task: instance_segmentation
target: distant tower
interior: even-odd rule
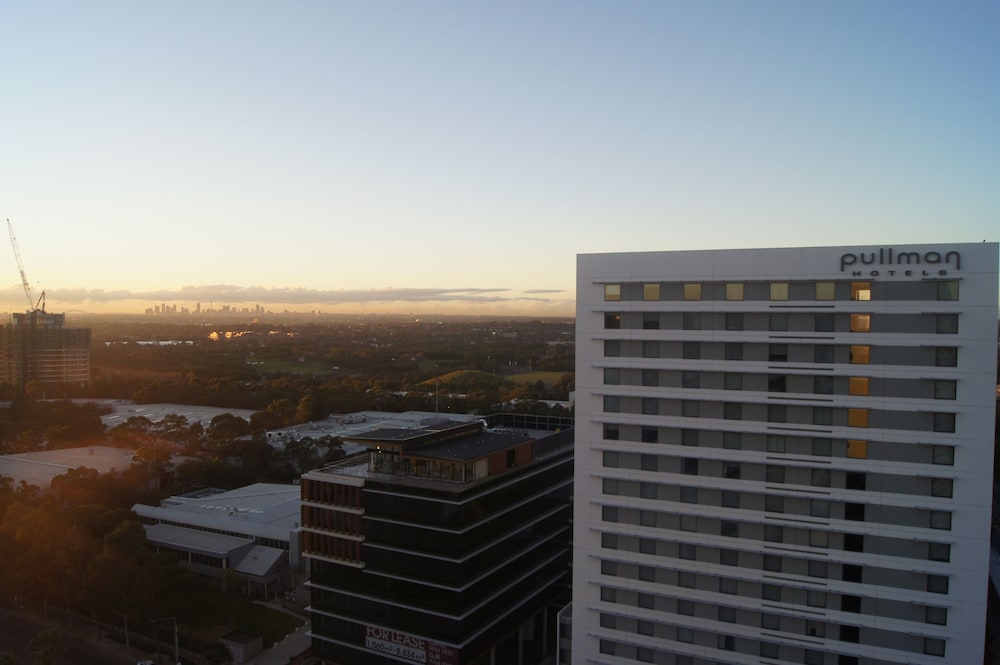
[[[91,330],[87,328],[65,328],[65,314],[54,314],[39,310],[13,314],[11,324],[0,329],[0,381],[17,386],[23,391],[28,383],[35,382],[47,384],[76,385],[90,385],[90,371]]]

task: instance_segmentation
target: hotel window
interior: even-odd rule
[[[779,615],[768,613],[761,613],[760,618],[760,626],[765,629],[772,630],[781,630],[781,619]]]
[[[829,531],[811,530],[809,533],[809,546],[818,548],[827,549],[829,548]]]
[[[655,511],[645,510],[639,510],[639,521],[641,526],[653,527],[657,527],[657,513]]]
[[[726,300],[731,301],[740,301],[744,300],[744,283],[726,283]]]
[[[851,300],[862,301],[871,301],[871,282],[852,282],[851,287]]]
[[[833,414],[833,409],[830,407],[813,407],[813,424],[823,426],[832,426]]]
[[[785,482],[785,467],[778,465],[765,465],[765,481],[769,483],[778,483],[780,484]]]
[[[924,654],[942,657],[945,657],[945,640],[940,638],[924,637]]]
[[[771,313],[769,316],[769,331],[776,332],[781,332],[788,331],[788,315],[785,313]]]
[[[851,521],[864,521],[865,517],[865,505],[860,503],[855,503],[849,502],[844,504],[844,519]]]
[[[641,398],[641,411],[643,415],[659,415],[659,400],[655,398]]]
[[[835,300],[835,282],[817,282],[815,286],[815,299],[821,301]]]
[[[604,451],[603,456],[603,467],[608,468],[619,468],[619,456],[618,452],[614,451]]]
[[[658,428],[652,427],[641,427],[641,441],[645,443],[658,443]],[[655,466],[650,470],[656,470]]]
[[[849,472],[845,472],[845,489],[851,490],[862,491],[866,490],[866,474],[863,472]]]
[[[727,490],[723,490],[721,493],[721,506],[728,508],[739,508],[741,503],[739,492]]]
[[[660,284],[656,283],[651,284],[643,284],[643,299],[646,301],[656,301],[660,300]]]
[[[743,347],[742,343],[726,343],[724,348],[725,360],[730,361],[741,361],[743,358]]]
[[[693,532],[698,530],[697,517],[693,515],[680,515],[679,524],[679,530],[684,531]]]
[[[845,533],[843,536],[843,547],[844,551],[857,552],[864,552],[864,535],[860,534]]]
[[[781,557],[777,555],[772,555],[764,554],[763,556],[762,569],[769,572],[781,572],[783,562]]]
[[[830,518],[830,501],[821,499],[810,499],[810,516],[824,518]]]
[[[618,396],[606,395],[603,399],[605,412],[614,413],[620,411],[620,400]]]
[[[604,440],[619,440],[619,428],[617,424],[604,424]]]
[[[936,332],[939,334],[958,334],[958,314],[937,314],[936,319]]]
[[[769,404],[767,407],[766,417],[768,422],[782,423],[787,422],[787,410],[785,405],[775,404]]]
[[[858,643],[860,636],[860,630],[858,626],[850,626],[842,625],[840,628],[840,633],[839,640],[845,642]]]
[[[850,345],[850,362],[853,364],[870,364],[870,346],[866,345]]]
[[[950,562],[950,545],[946,543],[938,543],[932,542],[928,544],[928,559],[932,561],[946,562]]]
[[[926,582],[926,590],[931,593],[946,594],[949,592],[949,579],[947,576],[928,574]]]
[[[604,289],[604,301],[617,301],[621,300],[621,284],[605,284]]]
[[[723,432],[723,449],[741,449],[742,445],[742,434],[739,432]]]
[[[931,478],[931,496],[942,498],[952,498],[953,494],[953,480],[946,478]]]
[[[759,646],[759,655],[762,657],[777,659],[779,655],[779,644],[768,642],[761,642]]]
[[[952,367],[957,366],[957,355],[958,351],[957,347],[936,347],[935,360],[935,366]]]
[[[814,346],[814,362],[819,363],[833,363],[835,359],[834,354],[834,346],[829,344],[818,344]]]
[[[690,616],[694,616],[695,612],[695,602],[690,600],[682,599],[677,599],[677,613],[683,615]],[[681,639],[681,632],[679,629],[678,634],[678,641],[690,642],[693,641],[693,634],[684,637],[684,639]]]
[[[683,571],[678,571],[678,577],[677,586],[685,588],[696,588],[697,575],[694,573]]]
[[[834,390],[834,380],[833,376],[823,375],[814,376],[813,383],[814,383],[813,390],[814,394],[833,394]]]
[[[769,362],[787,362],[788,358],[788,344],[769,344]]]
[[[819,487],[831,487],[831,469],[811,469],[811,485]]]
[[[933,529],[951,530],[952,526],[952,516],[949,511],[931,510],[929,513],[929,527]]]
[[[694,301],[701,300],[701,283],[688,283],[683,285],[683,299],[687,301]]]
[[[850,395],[863,396],[869,395],[869,391],[870,379],[867,377],[850,377],[848,382],[849,392]]]
[[[854,313],[850,315],[850,332],[871,332],[871,314],[867,313]]]
[[[779,435],[767,435],[766,448],[767,452],[778,453],[785,453],[786,449],[786,440],[785,436]]]
[[[814,456],[819,456],[830,457],[832,454],[832,444],[830,439],[818,438],[812,438],[812,447],[811,454]]]
[[[643,369],[641,377],[642,385],[646,387],[654,387],[659,386],[659,370],[647,369]]]
[[[617,479],[605,478],[602,483],[602,493],[605,495],[619,495],[620,491],[619,487],[619,483]]]
[[[699,446],[699,430],[687,429],[682,429],[681,434],[681,443],[685,446]]]
[[[717,648],[721,650],[731,651],[735,651],[735,638],[731,635],[724,635],[720,634],[717,638]]]
[[[695,418],[699,417],[700,411],[700,402],[693,400],[682,400],[682,404],[681,415],[684,417],[690,417]]]
[[[772,601],[780,602],[781,598],[781,588],[779,585],[769,584],[762,584],[762,599]]]
[[[954,380],[935,380],[935,399],[956,400],[957,382]]]
[[[696,545],[688,543],[680,543],[678,546],[678,555],[680,559],[696,560],[697,556],[697,550]]]
[[[952,446],[938,445],[934,445],[932,448],[932,463],[940,465],[954,465],[954,449]]]
[[[955,432],[956,422],[956,417],[954,413],[933,413],[933,431],[938,432]]]
[[[679,489],[679,500],[683,503],[696,504],[698,501],[698,491],[696,487],[681,486]]]
[[[835,328],[835,319],[833,314],[815,314],[814,319],[814,330],[817,332],[834,332]]]
[[[604,357],[621,357],[621,348],[619,340],[605,340],[604,345]]]
[[[699,462],[699,458],[682,458],[682,462],[681,473],[687,475],[698,475]]]
[[[729,420],[742,420],[742,403],[726,402],[724,405],[724,409],[723,418]]]
[[[602,506],[602,521],[616,523],[614,522],[618,522],[618,511],[617,507],[611,506]]]
[[[809,560],[807,566],[807,575],[811,577],[822,578],[828,578],[828,567],[827,562],[823,561]]]
[[[847,457],[852,458],[867,459],[867,441],[861,440],[847,440]]]
[[[640,497],[646,499],[658,499],[658,486],[656,483],[640,482]]]
[[[841,577],[843,581],[857,583],[861,583],[863,580],[863,567],[859,565],[849,564],[843,564]]]
[[[647,340],[642,342],[642,356],[645,358],[659,358],[659,342]]]
[[[826,607],[826,593],[822,591],[812,590],[811,589],[807,591],[807,605],[814,607]]]
[[[620,384],[620,372],[619,368],[604,368],[604,385],[616,385]]]
[[[943,625],[947,625],[947,609],[945,608],[929,606],[925,608],[925,622],[929,624]]]
[[[825,658],[824,652],[808,649],[804,649],[804,659],[803,661],[804,665],[823,665]],[[814,622],[806,622],[809,623],[816,623]],[[817,635],[821,637],[823,635]]]
[[[805,634],[812,637],[825,637],[825,623],[820,620],[806,620],[806,627]],[[820,665],[822,665],[822,661],[820,661]]]
[[[738,373],[724,373],[724,390],[742,390],[743,380],[743,375]]]
[[[739,462],[725,462],[723,465],[723,474],[726,479],[740,479],[741,475],[741,467]]]
[[[650,621],[642,620],[637,621],[637,632],[642,635],[651,636],[654,634],[654,623]]]
[[[730,537],[735,538],[739,537],[739,524],[734,521],[724,520],[720,522],[720,535],[724,537]]]
[[[644,330],[655,330],[660,328],[660,317],[659,313],[653,312],[644,312],[643,317],[642,326]]]
[[[684,312],[682,318],[682,325],[684,330],[701,330],[701,317],[700,313],[694,312]]]
[[[621,325],[621,313],[605,313],[604,318],[604,329],[620,329]]]
[[[731,331],[742,331],[744,326],[743,319],[743,313],[735,313],[731,312],[725,314],[725,329]]]
[[[788,287],[788,283],[770,283],[770,300],[775,301],[784,301],[788,300],[788,295],[789,291]]]
[[[937,283],[937,300],[959,300],[959,281],[942,281]]]
[[[720,622],[735,623],[737,622],[737,612],[734,607],[719,606],[717,615]]]
[[[683,342],[682,347],[682,357],[685,359],[700,359],[700,342],[688,342]]]
[[[784,513],[784,496],[767,494],[765,497],[765,501],[764,506],[765,512]]]

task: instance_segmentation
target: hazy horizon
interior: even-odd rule
[[[138,312],[161,303],[182,307],[262,304],[270,309],[558,316],[573,316],[576,254],[605,251],[995,241],[1000,222],[996,185],[1000,178],[1000,4],[983,0],[809,3],[741,2],[358,3],[312,1],[139,4],[116,0],[95,5],[43,0],[0,6],[0,35],[11,65],[1,70],[4,160],[0,161],[0,219],[11,218],[35,299],[45,290],[50,311]],[[28,307],[7,239],[0,257],[0,304],[12,313]]]

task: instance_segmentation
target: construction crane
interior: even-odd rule
[[[33,298],[30,285],[26,275],[11,221],[7,218],[7,222],[11,243],[19,271],[26,299],[28,303],[29,312],[44,312],[45,308],[45,293],[43,290],[37,301]]]

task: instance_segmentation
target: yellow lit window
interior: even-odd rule
[[[866,314],[851,314],[850,321],[850,328],[851,332],[870,332],[871,326],[871,314],[864,313]]]
[[[851,458],[867,459],[867,441],[861,440],[848,440],[847,456]]]
[[[605,293],[604,297],[605,301],[619,301],[621,298],[621,284],[605,284],[604,289],[605,289]]]
[[[733,301],[742,301],[744,298],[744,284],[740,283],[726,283],[726,300]]]
[[[788,283],[770,283],[770,300],[788,300],[789,296]]]
[[[643,299],[647,301],[656,301],[660,300],[660,284],[643,284]]]
[[[848,425],[852,427],[868,427],[868,421],[869,413],[868,409],[862,408],[852,408],[848,410]]]
[[[701,300],[701,283],[688,283],[684,285],[684,300],[692,301],[695,300]]]
[[[866,345],[850,345],[850,362],[853,364],[870,364],[870,346]]]
[[[869,395],[869,383],[870,381],[868,377],[849,377],[849,395],[856,395],[865,396]]]
[[[853,282],[851,285],[851,300],[866,301],[871,300],[871,282]]]
[[[816,292],[816,300],[835,300],[835,282],[819,282],[815,284]]]

